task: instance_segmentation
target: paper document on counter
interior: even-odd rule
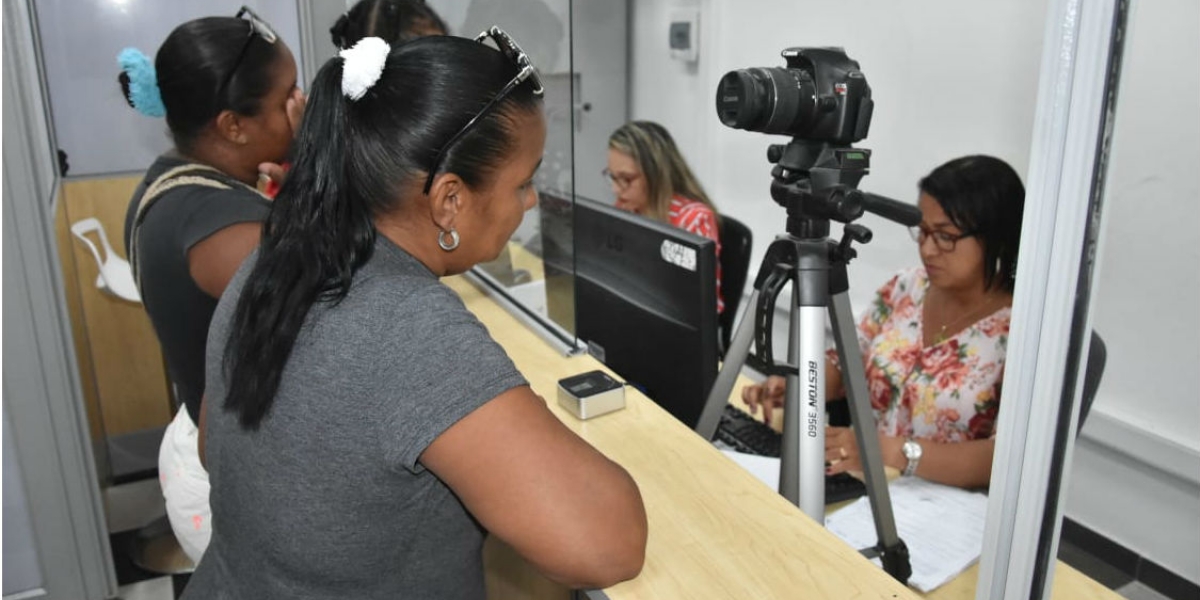
[[[749,472],[773,491],[777,491],[780,472],[780,459],[743,453],[733,450],[724,449],[720,451],[744,469]]]
[[[929,592],[951,580],[978,560],[981,552],[987,508],[986,494],[933,483],[914,477],[904,477],[889,483],[889,490],[898,533],[909,549],[912,571],[908,584],[923,592]],[[826,518],[826,528],[857,549],[874,546],[878,541],[868,497],[863,497]]]

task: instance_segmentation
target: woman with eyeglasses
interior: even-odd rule
[[[496,257],[538,197],[532,181],[541,162],[546,132],[540,79],[527,57],[506,34],[494,27],[476,40],[436,35],[391,47],[380,38],[365,38],[324,65],[313,84],[290,172],[264,226],[261,245],[234,278],[217,308],[210,332],[201,449],[212,479],[213,539],[207,554],[190,581],[184,598],[484,598],[482,547],[485,534],[496,535],[549,577],[572,587],[602,588],[637,575],[643,563],[648,525],[638,488],[628,474],[561,424],[455,292],[439,280]]]
[[[912,229],[923,267],[899,272],[879,289],[874,301],[858,323],[858,335],[885,465],[932,481],[968,488],[986,487],[990,479],[996,421],[1000,400],[1024,201],[1024,188],[1016,172],[1005,162],[989,156],[966,156],[941,165],[920,181],[918,205],[923,217],[920,225]],[[852,430],[831,426],[826,433],[826,460],[829,472],[862,471],[858,448]],[[773,375],[763,384],[745,387],[742,398],[755,413],[760,405],[768,422],[774,409],[783,406],[785,379]],[[826,390],[828,400],[844,400],[845,394],[834,351],[828,351]]]
[[[245,8],[237,17],[210,17],[190,21],[175,28],[161,45],[154,60],[129,47],[119,55],[121,86],[130,105],[146,116],[165,117],[174,147],[151,164],[131,200],[126,217],[125,242],[144,305],[162,347],[168,373],[181,408],[165,432],[159,455],[159,471],[169,520],[183,550],[195,563],[201,559],[212,531],[208,503],[208,479],[198,459],[196,426],[204,384],[204,353],[209,322],[217,301],[238,266],[257,244],[270,204],[256,189],[261,165],[282,160],[290,145],[305,101],[296,84],[297,71],[292,52],[261,19]]]
[[[634,121],[625,124],[611,134],[608,143],[607,167],[601,173],[611,182],[617,208],[647,217],[714,240],[718,259],[720,254],[718,215],[715,207],[690,169],[669,132],[660,124],[649,121]],[[721,289],[721,274],[718,260],[716,279],[717,283],[718,313],[723,312],[724,304]]]

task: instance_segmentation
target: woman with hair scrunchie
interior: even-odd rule
[[[494,27],[476,40],[445,36],[429,36],[391,48],[379,38],[365,38],[325,64],[315,78],[288,179],[272,205],[259,247],[234,278],[217,308],[210,330],[201,450],[212,477],[213,539],[183,598],[484,598],[482,546],[486,534],[502,540],[548,577],[573,588],[603,588],[637,575],[644,559],[648,522],[633,478],[561,423],[455,292],[439,280],[496,257],[538,197],[532,181],[542,161],[546,132],[540,79],[527,57],[506,34]]]
[[[171,527],[187,556],[199,563],[209,541],[212,527],[208,502],[209,480],[198,459],[197,421],[204,388],[204,353],[209,322],[218,300],[236,269],[257,244],[270,203],[255,190],[262,165],[283,160],[291,143],[305,102],[296,85],[296,66],[291,52],[257,16],[247,10],[238,17],[210,17],[190,21],[175,28],[160,47],[153,62],[137,49],[124,49],[118,57],[121,85],[130,104],[143,115],[165,118],[175,147],[151,164],[131,200],[126,216],[125,243],[145,306],[163,350],[168,373],[181,408],[166,430],[159,454],[159,474]]]

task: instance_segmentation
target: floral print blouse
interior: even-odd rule
[[[923,346],[923,303],[930,283],[923,267],[899,272],[877,291],[875,300],[858,325],[860,349],[863,354],[868,387],[879,430],[884,435],[928,439],[938,443],[985,439],[994,436],[1010,324],[1011,308],[1003,307],[952,336],[928,347]]]

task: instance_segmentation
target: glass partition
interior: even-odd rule
[[[513,302],[517,310],[538,324],[537,328],[564,343],[573,345],[571,322],[556,323],[550,316],[573,313],[573,292],[552,296],[547,293],[549,283],[570,272],[573,263],[570,240],[570,206],[574,184],[572,145],[574,140],[573,83],[571,56],[571,2],[567,0],[507,0],[498,2],[441,1],[429,3],[445,18],[453,35],[472,36],[495,24],[508,32],[528,54],[539,71],[545,88],[544,103],[547,131],[543,161],[534,181],[540,197],[538,206],[527,212],[522,223],[498,258],[475,268],[475,273],[481,275],[493,288]],[[549,275],[544,264],[548,245],[553,263]],[[547,235],[555,238],[546,243]]]
[[[768,145],[786,143],[790,138],[729,129],[718,121],[714,105],[717,83],[727,71],[756,67],[782,67],[784,48],[838,46],[859,63],[872,89],[875,106],[868,137],[854,146],[872,150],[870,171],[859,185],[860,189],[916,204],[918,180],[952,158],[975,154],[993,155],[1012,165],[1025,182],[1039,166],[1030,164],[1035,121],[1042,118],[1037,105],[1049,2],[1036,0],[981,6],[934,0],[901,6],[883,1],[830,5],[757,0],[734,3],[693,3],[663,1],[633,2],[629,22],[629,118],[659,122],[668,129],[720,212],[745,223],[754,234],[750,268],[752,282],[772,238],[785,233],[786,210],[771,199],[772,165],[767,159]],[[922,265],[919,249],[903,226],[869,215],[857,221],[875,234],[870,243],[858,245],[858,258],[849,265],[851,306],[858,317],[872,305],[877,292],[895,273]],[[673,51],[668,36],[672,24],[692,17],[700,24],[695,59]],[[789,294],[783,294],[777,307],[775,340],[787,340]],[[1063,165],[1063,173],[1093,175],[1094,164]],[[1013,323],[1036,317],[1031,314],[1013,314]],[[580,164],[576,174],[581,183],[588,170]],[[835,223],[830,235],[837,240],[843,233]],[[976,421],[996,417],[984,410]],[[1036,460],[1048,464],[1053,457],[1038,455]],[[1027,210],[1026,224],[1039,216]],[[590,28],[579,23],[577,36]]]
[[[511,34],[538,67],[545,87],[544,106],[548,129],[543,163],[535,180],[539,193],[539,206],[529,211],[504,252],[495,260],[478,266],[474,272],[500,296],[508,299],[518,313],[533,323],[537,330],[573,349],[577,346],[574,336],[574,250],[572,208],[576,196],[605,200],[609,197],[608,185],[600,173],[605,165],[608,135],[627,119],[628,77],[628,9],[625,2],[574,2],[567,0],[436,0],[429,3],[446,21],[453,35],[471,36],[495,23]]]

